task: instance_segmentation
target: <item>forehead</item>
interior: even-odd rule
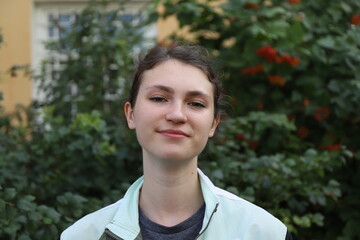
[[[142,77],[142,82],[140,88],[145,89],[152,85],[163,85],[176,89],[174,90],[195,91],[200,91],[205,93],[213,97],[213,85],[209,80],[206,74],[199,68],[189,64],[184,63],[177,60],[171,59],[161,63],[153,68],[149,70],[145,71]]]

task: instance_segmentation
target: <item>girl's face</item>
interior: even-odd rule
[[[219,122],[219,118],[214,119],[214,105],[213,86],[201,70],[191,65],[175,60],[168,60],[145,72],[144,71],[135,106],[133,108],[128,101],[125,105],[125,112],[129,128],[136,130],[137,139],[142,147],[144,160],[149,159],[159,159],[163,161],[167,164],[173,163],[174,164],[182,162],[181,160],[192,160],[197,158],[204,148],[209,137],[212,137]]]

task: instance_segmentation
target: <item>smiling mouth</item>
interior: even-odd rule
[[[168,137],[177,138],[181,138],[190,137],[187,134],[180,130],[170,129],[165,130],[159,131],[160,134]]]

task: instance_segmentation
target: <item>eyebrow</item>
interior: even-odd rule
[[[207,94],[201,91],[193,90],[195,91],[189,91],[186,95],[190,97],[200,96],[204,97],[209,100],[211,99],[210,95]],[[163,85],[154,85],[146,88],[146,90],[155,88],[173,94],[175,92],[174,89]]]
[[[174,90],[172,88],[162,85],[154,85],[147,87],[146,90],[152,89],[154,88],[159,89],[166,92],[170,93],[174,93]]]

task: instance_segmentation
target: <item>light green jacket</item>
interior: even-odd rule
[[[287,230],[286,226],[273,216],[263,209],[251,203],[217,187],[198,169],[199,176],[206,207],[202,228],[197,239],[204,240],[284,240],[286,235]],[[115,203],[90,214],[84,217],[76,222],[61,234],[61,240],[142,240],[139,223],[138,206],[139,192],[143,183],[143,177],[141,177],[130,187],[123,198]]]

